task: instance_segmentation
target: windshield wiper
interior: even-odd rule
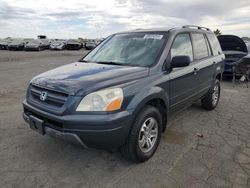
[[[102,64],[109,65],[116,65],[127,66],[131,66],[133,65],[122,63],[110,61],[90,61],[81,59],[80,61],[79,59],[79,62],[83,62],[87,63],[91,62],[92,63]]]
[[[91,62],[86,60],[81,59],[77,62]]]
[[[114,65],[122,65],[126,66],[127,64],[117,62],[109,61],[97,61],[99,62],[94,62],[100,64]]]

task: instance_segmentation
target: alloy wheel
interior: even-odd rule
[[[219,87],[217,83],[214,87],[214,91],[212,95],[212,101],[213,105],[216,105],[218,101],[219,97]]]
[[[146,153],[148,152],[154,147],[157,140],[158,134],[158,124],[155,118],[151,117],[147,119],[146,119],[143,124],[140,130],[139,135],[138,141],[139,143],[139,147],[142,152]]]

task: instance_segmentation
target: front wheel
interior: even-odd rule
[[[124,157],[135,162],[143,162],[147,160],[152,157],[156,150],[159,144],[161,136],[162,128],[162,120],[160,112],[155,107],[151,106],[145,106],[136,118],[132,126],[132,128],[129,136],[124,146],[122,146],[121,151]]]
[[[217,79],[216,79],[214,84],[212,88],[210,89],[206,95],[201,101],[202,107],[207,110],[213,110],[218,104],[220,96],[220,81]]]

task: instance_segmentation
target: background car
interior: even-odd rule
[[[66,48],[69,50],[80,50],[82,47],[82,43],[80,41],[72,39],[71,39],[67,41]]]
[[[45,35],[38,35],[37,38],[40,39],[47,39],[47,36]]]
[[[8,44],[8,50],[24,50],[25,44],[25,42],[21,39],[14,39],[13,41]]]
[[[246,44],[248,49],[248,53],[250,54],[250,42],[247,42]]]
[[[236,63],[241,59],[248,54],[248,50],[246,44],[240,37],[233,35],[222,35],[218,36],[218,38],[219,41],[224,54],[225,54],[225,60],[223,76],[232,76],[234,71],[233,68]]]
[[[91,50],[96,47],[96,44],[93,42],[87,42],[85,45],[85,49],[87,50]]]
[[[39,39],[41,42],[41,48],[44,49],[50,49],[50,47],[51,41],[48,39]]]
[[[96,42],[97,45],[101,43],[101,42],[105,40],[105,38],[100,38],[102,39],[98,39]]]
[[[26,43],[24,44],[30,43],[28,42],[35,40],[32,38],[25,38],[22,40]]]
[[[1,39],[0,42],[0,50],[7,50],[8,48],[9,43],[11,43],[12,39],[11,38],[7,38],[5,39]]]
[[[54,40],[56,41],[52,41],[50,45],[50,49],[53,50],[62,50],[66,49],[66,41],[62,40]]]
[[[25,51],[40,51],[44,49],[43,45],[42,47],[42,42],[39,40],[34,40],[34,39],[30,41],[25,45]]]

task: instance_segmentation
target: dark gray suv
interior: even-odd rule
[[[224,56],[217,39],[209,29],[195,26],[183,26],[183,28],[136,30],[112,34],[78,62],[72,63],[41,74],[32,79],[27,90],[27,96],[23,103],[24,110],[23,115],[25,121],[29,123],[30,127],[42,135],[48,135],[79,144],[85,147],[95,147],[109,150],[119,148],[124,156],[133,161],[142,162],[150,158],[155,152],[159,144],[162,134],[165,130],[170,114],[184,108],[198,100],[201,100],[202,107],[208,110],[212,110],[217,106],[220,95],[220,81],[222,76]]]

